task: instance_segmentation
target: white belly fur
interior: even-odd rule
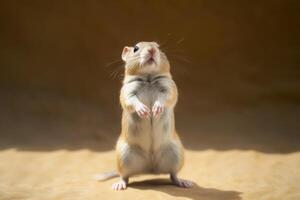
[[[136,113],[128,114],[129,126],[133,126],[136,127],[134,133],[132,133],[132,137],[130,137],[130,133],[128,133],[131,141],[135,143],[140,145],[146,152],[153,151],[157,150],[163,144],[170,141],[170,137],[174,130],[173,120],[174,116],[173,112],[173,108],[164,108],[164,111],[159,116],[155,117],[152,116],[148,118],[139,118]],[[151,109],[158,94],[155,88],[146,87],[141,90],[138,96],[139,100],[149,108]]]
[[[136,112],[130,113],[124,110],[125,120],[127,120],[128,127],[126,139],[126,143],[117,143],[117,149],[121,150],[121,158],[124,163],[123,168],[123,175],[126,176],[143,173],[164,173],[177,172],[179,168],[183,156],[180,152],[182,147],[180,141],[173,139],[173,134],[175,130],[174,121],[174,107],[165,107],[163,112],[158,117],[140,118]],[[138,99],[150,109],[151,109],[159,94],[159,89],[154,87],[150,84],[140,87],[140,88],[137,94]]]

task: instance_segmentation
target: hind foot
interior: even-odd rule
[[[120,190],[125,190],[127,188],[128,180],[129,179],[125,179],[121,178],[122,179],[112,185],[112,189],[115,190],[119,191]]]
[[[179,187],[187,188],[191,188],[193,186],[193,182],[188,180],[180,179],[178,178],[176,174],[172,174],[171,173],[170,178],[173,184],[177,185]]]

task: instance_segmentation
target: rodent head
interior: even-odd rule
[[[133,47],[127,47],[129,46],[124,47],[122,54],[122,60],[125,61],[125,74],[130,75],[134,75],[148,73],[168,73],[170,69],[169,61],[168,60],[165,54],[159,49],[159,45],[155,42],[139,42]]]

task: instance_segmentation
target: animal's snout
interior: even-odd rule
[[[149,48],[148,51],[148,52],[152,57],[154,55],[156,50],[153,48]]]
[[[141,53],[141,61],[139,61],[143,64],[159,64],[160,60],[159,53],[159,49],[153,46],[149,46],[145,48],[144,48],[142,52]]]

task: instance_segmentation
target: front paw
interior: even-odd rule
[[[163,112],[163,104],[161,102],[157,101],[156,101],[153,106],[152,109],[153,116],[155,117],[159,115]]]
[[[149,108],[145,105],[141,103],[139,104],[135,107],[135,109],[136,111],[139,116],[139,117],[143,118],[150,117],[151,113]]]

